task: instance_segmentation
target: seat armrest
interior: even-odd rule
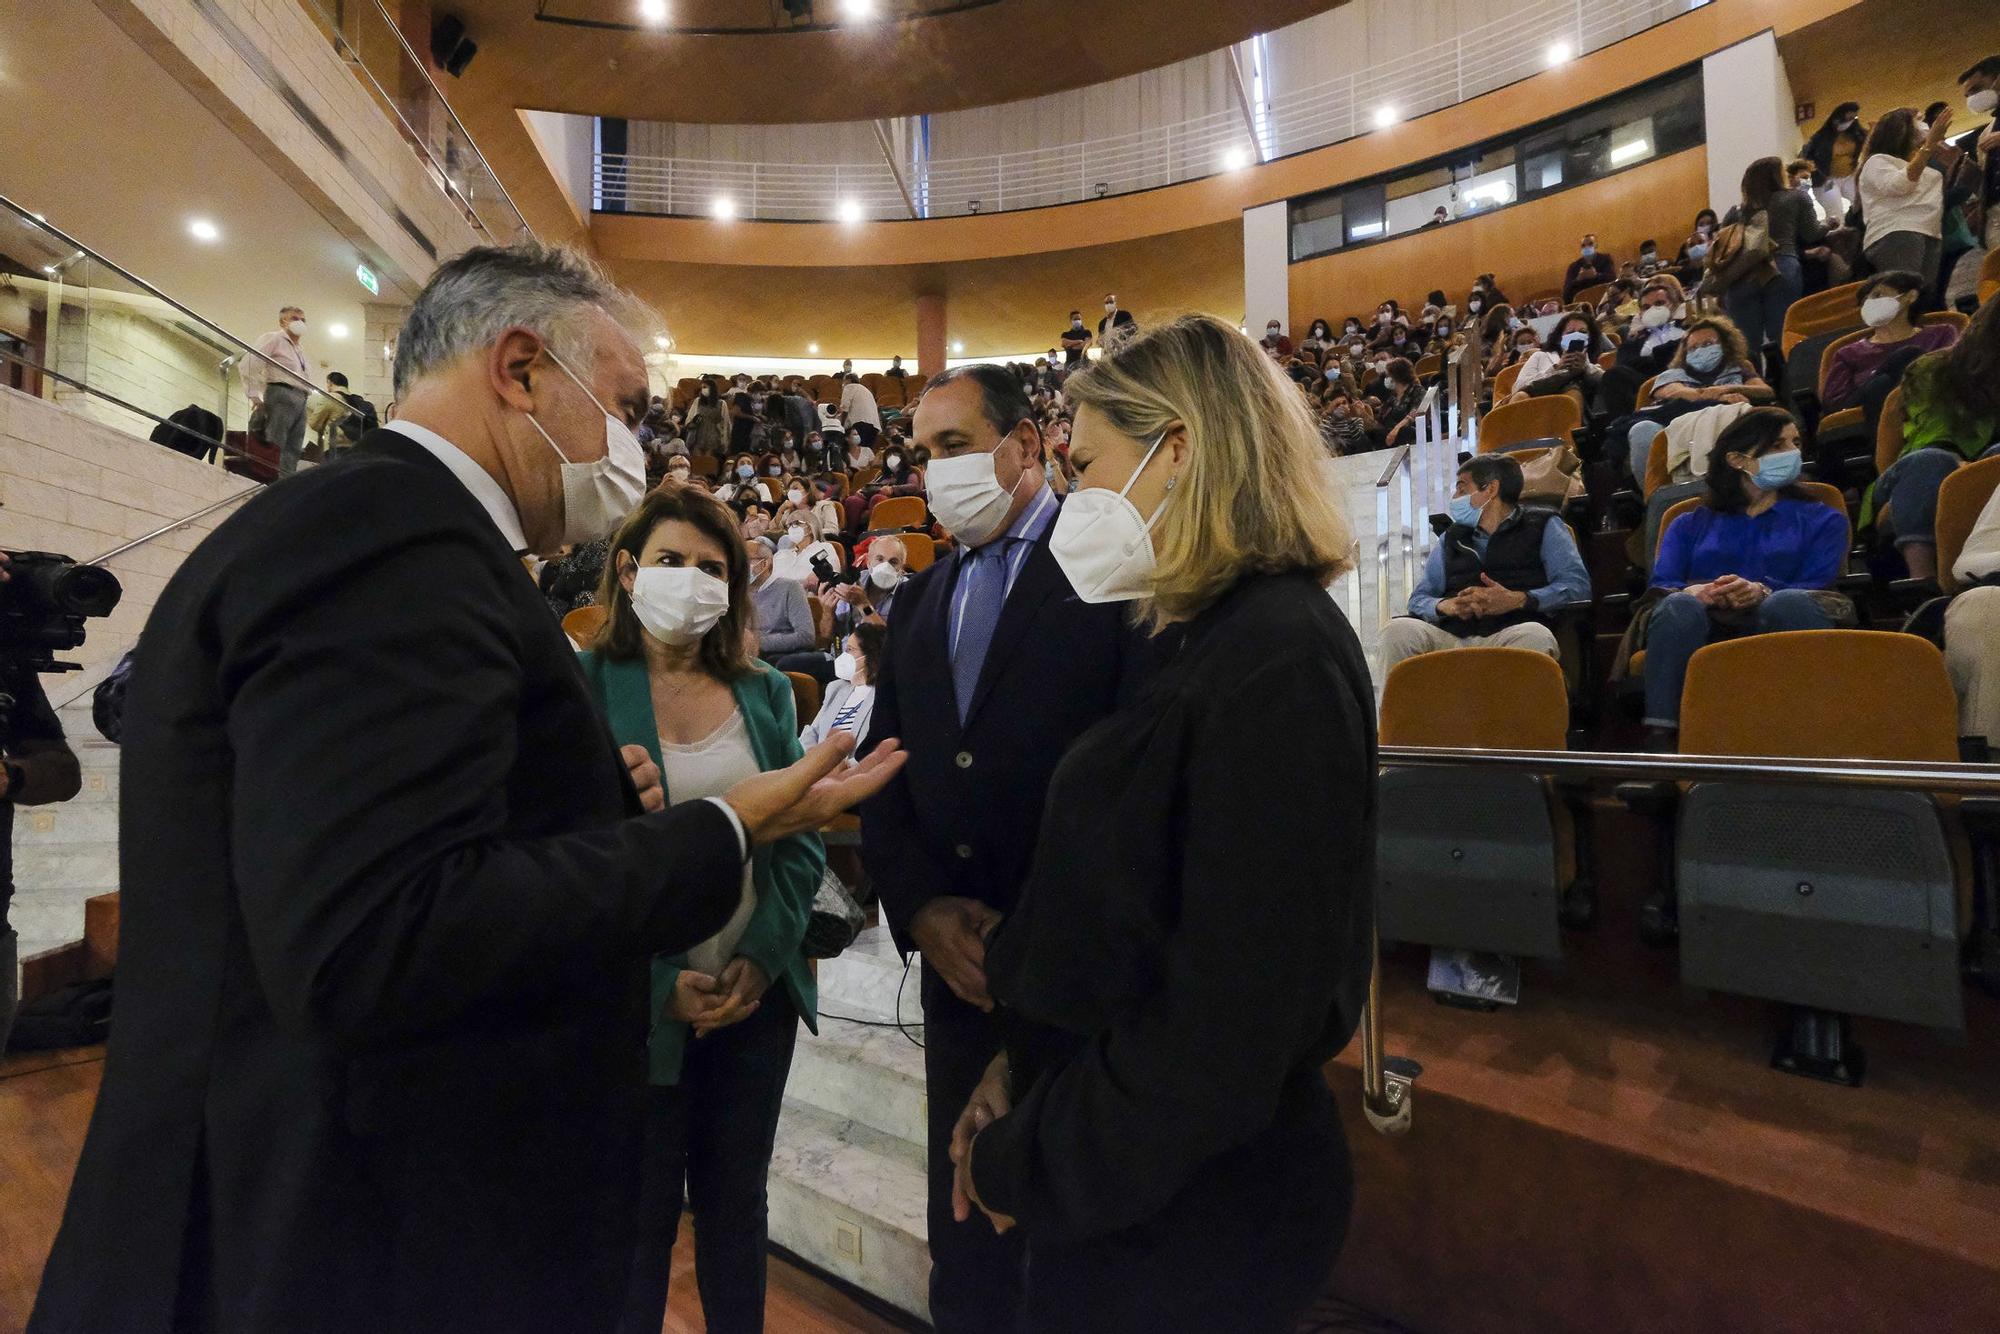
[[[1906,578],[1892,581],[1889,586],[1891,593],[1901,602],[1919,603],[1941,595],[1941,590],[1936,578]]]
[[[1618,783],[1613,794],[1634,813],[1661,818],[1671,816],[1677,808],[1680,794],[1678,785],[1668,780],[1643,780]]]

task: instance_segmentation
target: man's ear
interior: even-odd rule
[[[531,413],[535,410],[535,397],[531,384],[531,371],[543,355],[545,348],[541,337],[525,327],[513,326],[503,331],[487,354],[485,368],[489,386],[508,406]]]

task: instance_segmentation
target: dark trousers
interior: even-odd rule
[[[1158,1331],[1226,1331],[1230,1334],[1289,1334],[1328,1280],[1345,1238],[1352,1197],[1351,1166],[1336,1106],[1317,1070],[1301,1072],[1287,1087],[1272,1125],[1246,1144],[1213,1158],[1150,1220],[1113,1234],[1055,1245],[1029,1238],[1023,1330],[1041,1334],[1152,1334]]]
[[[1026,1249],[1019,1229],[1001,1237],[977,1210],[966,1223],[954,1222],[952,1206],[953,1165],[948,1154],[952,1129],[991,1061],[1003,1046],[999,1028],[993,1018],[964,1002],[926,965],[922,973],[928,1125],[930,1288],[931,1317],[938,1334],[1017,1334]]]
[[[758,1334],[763,1330],[766,1280],[768,1170],[797,1031],[797,1011],[779,982],[766,992],[760,1009],[745,1021],[686,1044],[680,1084],[650,1088],[636,1244],[621,1334],[660,1334],[666,1313],[672,1256],[685,1203],[696,1216],[695,1271],[707,1330],[714,1334]]]

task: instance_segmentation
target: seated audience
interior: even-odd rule
[[[1683,322],[1685,297],[1681,283],[1670,274],[1663,274],[1647,282],[1639,293],[1638,309],[1616,351],[1614,364],[1599,383],[1598,404],[1605,415],[1615,420],[1633,412],[1640,385],[1669,368],[1687,331]]]
[[[1519,463],[1505,453],[1474,456],[1459,469],[1451,505],[1452,525],[1431,550],[1424,572],[1409,600],[1409,616],[1391,620],[1382,633],[1383,676],[1398,662],[1423,653],[1461,647],[1492,646],[1526,648],[1556,657],[1559,649],[1548,619],[1552,608],[1590,598],[1590,579],[1570,528],[1554,510],[1520,506],[1523,478]]]
[[[1278,319],[1270,319],[1267,323],[1264,337],[1260,344],[1267,353],[1281,362],[1293,356],[1295,350],[1293,342],[1283,331],[1281,323]]]
[[[1595,360],[1606,348],[1595,316],[1574,312],[1559,319],[1544,344],[1527,359],[1519,373],[1510,401],[1567,393],[1587,409],[1604,374]]]
[[[1713,209],[1703,208],[1697,214],[1690,234],[1681,245],[1676,258],[1675,274],[1684,286],[1693,284],[1700,278],[1717,224],[1717,215]]]
[[[771,488],[757,478],[757,460],[752,454],[745,452],[736,455],[716,493],[716,498],[726,503],[755,500],[768,504],[774,500]]]
[[[740,906],[719,933],[681,955],[652,959],[644,1146],[634,1160],[642,1174],[636,1199],[637,1247],[629,1268],[622,1329],[658,1329],[666,1317],[672,1256],[686,1200],[699,1210],[694,1269],[708,1329],[760,1329],[765,1301],[767,1181],[772,1146],[799,1021],[817,1028],[815,981],[801,946],[826,857],[818,835],[801,833],[776,842],[743,865]],[[792,688],[783,676],[749,659],[750,610],[744,548],[724,507],[698,493],[672,488],[649,495],[612,539],[616,561],[606,565],[599,596],[608,613],[605,632],[579,662],[618,743],[642,748],[659,768],[669,804],[719,797],[735,784],[800,758]]]
[[[1332,389],[1327,395],[1321,417],[1322,435],[1333,455],[1341,456],[1366,452],[1380,447],[1381,436],[1374,412],[1367,398],[1354,396],[1342,389]]]
[[[745,543],[749,554],[750,596],[755,608],[754,634],[758,656],[774,664],[784,655],[813,649],[817,640],[813,619],[801,582],[778,577],[773,567],[778,545],[769,538],[760,537]]]
[[[849,495],[845,502],[848,533],[857,534],[866,529],[869,513],[878,501],[892,497],[915,496],[921,497],[925,494],[923,469],[915,466],[906,445],[899,443],[886,446],[882,456],[882,470],[875,478]]]
[[[1668,368],[1655,379],[1650,405],[1613,424],[1607,433],[1609,457],[1627,459],[1635,482],[1643,481],[1648,453],[1656,436],[1675,418],[1717,403],[1771,403],[1776,395],[1758,374],[1742,335],[1731,322],[1718,317],[1706,317],[1692,321]]]
[[[1595,234],[1587,233],[1581,238],[1578,258],[1570,264],[1565,274],[1561,300],[1566,304],[1576,298],[1577,293],[1587,288],[1611,281],[1617,276],[1617,266],[1612,256],[1598,251]]]
[[[2000,296],[1982,306],[1964,337],[1946,351],[1928,354],[1915,361],[1903,377],[1900,417],[1904,445],[1899,457],[1878,477],[1862,516],[1863,528],[1872,520],[1877,531],[1891,539],[1913,578],[1931,578],[1936,576],[1936,495],[1945,477],[1966,462],[2000,452],[2000,332]]]
[[[1391,447],[1414,441],[1414,424],[1416,413],[1424,398],[1424,388],[1416,382],[1411,360],[1399,357],[1390,360],[1382,368],[1382,378],[1375,391],[1380,407],[1376,414],[1385,445]]]
[[[1844,569],[1849,537],[1845,515],[1796,488],[1802,464],[1798,425],[1783,408],[1751,410],[1722,433],[1709,457],[1704,504],[1676,518],[1662,538],[1651,583],[1658,596],[1644,623],[1645,720],[1653,747],[1666,748],[1678,732],[1682,688],[1689,660],[1700,647],[1717,640],[1764,632],[1833,628],[1837,616],[1852,624],[1852,610],[1832,588]]]
[[[820,712],[800,733],[801,746],[809,749],[838,732],[847,732],[858,738],[865,737],[872,712],[876,670],[887,635],[887,627],[876,621],[865,621],[855,626],[844,642],[842,655],[834,661],[834,681],[826,687]]]
[[[1982,742],[1990,754],[2000,749],[2000,488],[1996,488],[1982,509],[1952,570],[1962,589],[1947,606],[1944,618],[1945,658],[1960,700],[1960,736]]]
[[[1409,322],[1396,300],[1392,299],[1381,303],[1376,312],[1376,324],[1368,339],[1369,350],[1386,351],[1400,344],[1407,335]]]
[[[1857,406],[1872,406],[1871,420],[1907,369],[1921,355],[1949,347],[1958,340],[1958,329],[1948,324],[1917,326],[1912,318],[1925,286],[1919,275],[1906,271],[1887,271],[1865,281],[1856,295],[1856,305],[1870,335],[1846,344],[1835,353],[1822,390],[1821,411],[1830,413]]]

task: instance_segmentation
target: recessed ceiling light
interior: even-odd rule
[[[816,356],[820,353],[820,345],[815,342],[808,345],[808,354]]]
[[[1394,124],[1399,118],[1399,111],[1392,105],[1384,104],[1376,109],[1373,116],[1373,122],[1376,128],[1381,129],[1386,128]]]
[[[657,348],[663,351],[669,348],[670,340],[664,335],[656,335],[654,339]]]
[[[875,17],[876,7],[874,0],[843,0],[843,12],[849,19],[864,21]]]
[[[210,220],[203,218],[195,218],[189,222],[189,232],[196,239],[205,243],[217,241],[220,235],[219,228]]]
[[[350,332],[347,324],[335,322],[328,325],[327,330],[330,337],[337,340],[346,338]]]
[[[655,24],[664,23],[668,17],[668,7],[667,0],[639,0],[639,15],[643,21]]]
[[[1546,55],[1547,62],[1550,67],[1555,67],[1567,62],[1572,57],[1573,49],[1567,41],[1557,41],[1548,48]]]
[[[733,198],[728,196],[716,196],[711,203],[711,211],[714,218],[721,220],[730,220],[736,216],[736,204]]]
[[[1227,150],[1223,157],[1223,166],[1226,171],[1238,171],[1247,165],[1249,160],[1248,151],[1238,145]]]
[[[963,355],[965,352],[965,344],[961,341],[954,341],[952,345],[952,350],[955,355]]]
[[[837,216],[841,222],[851,224],[860,222],[863,217],[863,210],[861,205],[857,200],[847,199],[840,202],[837,209]]]

